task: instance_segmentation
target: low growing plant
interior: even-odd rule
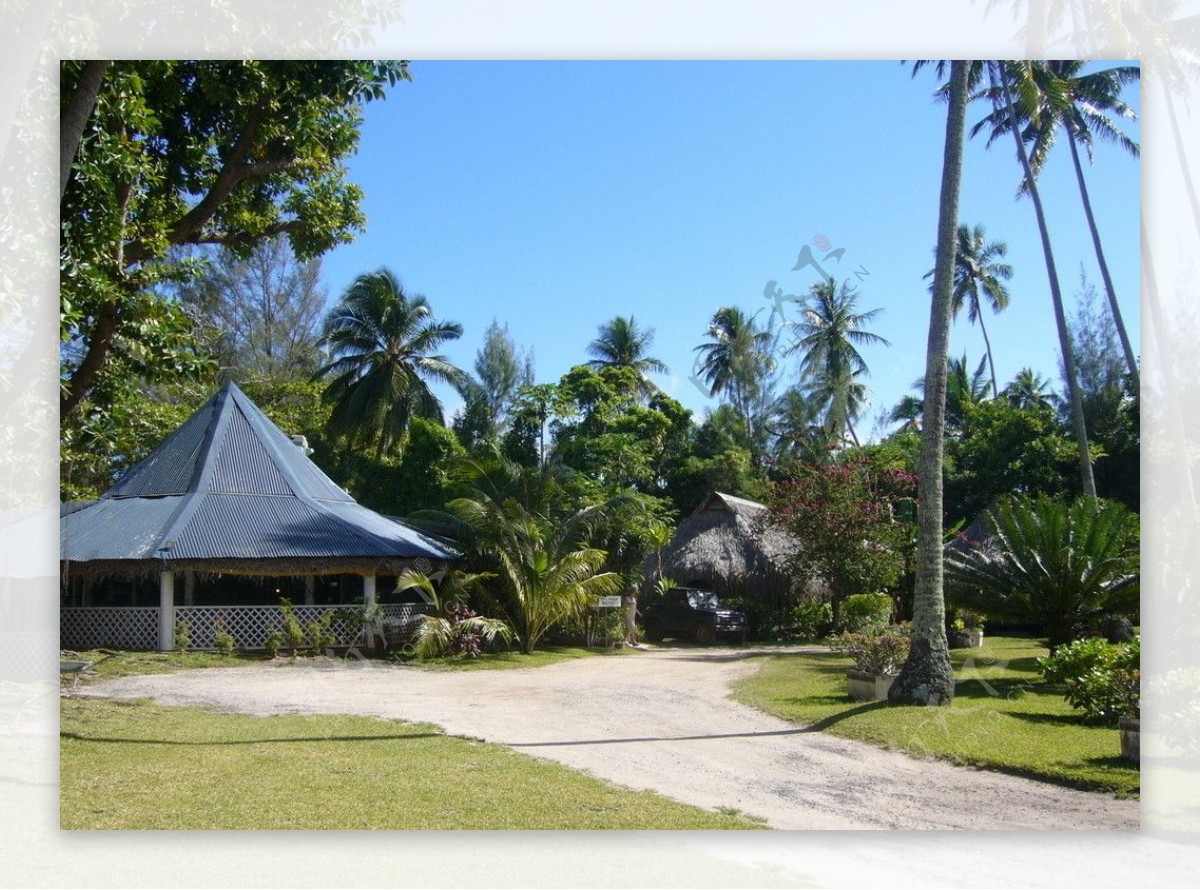
[[[221,630],[214,633],[214,644],[219,653],[224,657],[228,657],[233,655],[236,649],[236,642],[234,637],[226,631]]]
[[[897,673],[907,658],[910,644],[907,637],[891,633],[860,633],[844,632],[831,641],[831,648],[853,659],[856,670],[875,675]]]
[[[191,646],[190,625],[185,621],[181,620],[177,620],[174,627],[173,641],[176,650],[181,654]]]
[[[882,633],[890,622],[893,605],[891,597],[885,594],[868,594],[864,593],[848,596],[841,605],[839,618],[844,631],[861,634]]]
[[[320,617],[308,623],[307,628],[307,635],[309,647],[313,656],[318,656],[324,653],[327,648],[337,644],[338,640],[337,636],[329,628],[335,616],[334,611],[326,609]]]
[[[803,602],[793,605],[789,611],[788,627],[792,634],[799,639],[814,640],[823,638],[832,630],[833,624],[832,609],[830,604],[826,602]]]
[[[1073,707],[1083,711],[1088,718],[1113,723],[1123,716],[1136,717],[1140,716],[1140,636],[1125,646],[1115,646],[1098,637],[1081,640],[1058,648],[1053,656],[1038,659],[1044,681],[1063,686],[1065,700]]]
[[[269,632],[264,644],[268,657],[275,658],[286,641],[286,638],[282,630],[274,629]]]

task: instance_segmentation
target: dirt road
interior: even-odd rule
[[[678,800],[708,808],[735,807],[781,829],[960,828],[987,829],[1052,828],[1056,829],[1137,828],[1139,803],[906,755],[798,727],[728,699],[730,684],[757,669],[744,650],[680,648],[644,651],[614,658],[585,658],[529,670],[451,672],[359,662],[282,663],[124,678],[90,685],[84,694],[117,697],[150,696],[162,703],[204,705],[228,711],[263,715],[292,712],[361,714],[437,724],[450,734],[481,739],[560,762],[623,785],[651,789]]]

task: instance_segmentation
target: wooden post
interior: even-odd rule
[[[315,604],[315,576],[309,575],[304,577],[305,597],[304,601],[306,605],[310,606]]]
[[[174,610],[174,573],[170,571],[163,571],[160,576],[159,638],[159,650],[164,651],[169,651],[174,648],[174,627],[175,623]]]
[[[376,576],[373,574],[363,576],[363,594],[364,610],[371,609],[376,603]],[[375,637],[374,628],[368,625],[364,627],[367,639],[367,647],[370,652],[374,650]]]
[[[187,571],[184,576],[184,605],[191,606],[195,605],[194,601],[195,575],[194,571]]]

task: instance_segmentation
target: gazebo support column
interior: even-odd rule
[[[363,576],[363,596],[364,610],[370,610],[376,605],[376,576],[373,574]],[[375,637],[374,628],[370,626],[365,626],[365,631],[367,639],[367,647],[368,651],[374,651],[375,643]]]
[[[304,577],[305,599],[305,605],[315,605],[315,576],[309,575]]]
[[[170,571],[163,571],[160,576],[159,640],[159,650],[164,651],[170,651],[174,645],[174,627],[175,623],[174,610],[174,573]]]
[[[187,607],[195,605],[194,601],[195,579],[195,572],[191,571],[187,571],[184,576],[184,603]]]

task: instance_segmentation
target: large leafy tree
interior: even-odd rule
[[[461,337],[461,324],[436,320],[425,296],[407,293],[393,271],[383,268],[357,277],[326,319],[323,341],[333,359],[316,373],[329,381],[324,397],[332,407],[330,418],[331,431],[355,443],[372,441],[377,459],[399,446],[410,419],[416,415],[443,423],[442,405],[429,386],[431,380],[466,389],[468,376],[437,351],[443,344]]]
[[[1089,62],[1077,60],[1053,60],[1025,64],[1017,70],[1023,75],[1017,84],[1017,108],[1024,127],[1024,136],[1030,143],[1029,162],[1033,177],[1039,175],[1060,133],[1065,133],[1085,214],[1110,308],[1134,390],[1138,389],[1138,369],[1135,354],[1126,329],[1104,252],[1080,157],[1080,147],[1086,152],[1090,163],[1094,158],[1093,146],[1097,137],[1121,148],[1135,158],[1140,154],[1139,144],[1120,129],[1114,118],[1137,119],[1136,111],[1120,97],[1124,89],[1140,80],[1140,66],[1124,65],[1088,72],[1082,70]],[[974,131],[990,126],[994,137],[1006,127],[1006,117],[999,110],[975,126]]]
[[[738,307],[721,307],[714,313],[706,332],[708,341],[694,348],[698,354],[698,371],[712,395],[725,395],[742,420],[744,434],[739,437],[741,446],[757,456],[765,449],[766,414],[771,404],[771,379],[775,364],[773,353],[775,337],[772,331],[760,326],[755,315],[748,315]]]
[[[890,702],[947,706],[954,697],[954,679],[945,632],[942,545],[943,521],[943,483],[947,358],[953,296],[953,282],[966,108],[973,65],[966,60],[951,61],[947,91],[948,107],[942,167],[934,273],[926,355],[925,391],[918,472],[919,479],[916,572],[910,652],[888,695]],[[914,64],[914,75],[922,65]]]
[[[847,436],[857,445],[858,439],[853,426],[866,401],[866,389],[860,378],[870,375],[868,367],[857,347],[871,345],[890,345],[887,340],[864,328],[882,312],[879,308],[857,313],[858,291],[847,281],[838,286],[832,278],[813,284],[808,300],[804,303],[800,319],[792,324],[797,338],[784,354],[802,353],[800,374],[810,384],[810,391],[826,406],[826,423],[833,438],[840,442]]]
[[[668,367],[664,362],[648,354],[656,333],[653,328],[641,329],[632,315],[627,317],[617,316],[599,326],[597,336],[588,346],[587,351],[594,358],[587,363],[593,368],[616,367],[627,367],[635,369],[642,378],[642,393],[647,396],[655,389],[648,377],[649,373],[668,373]]]
[[[347,240],[363,225],[360,189],[347,180],[344,161],[357,148],[364,101],[383,97],[385,87],[408,77],[407,63],[351,61],[118,61],[104,67],[75,60],[61,63],[64,150],[72,160],[62,171],[60,280],[63,351],[61,415],[73,414],[106,374],[119,379],[134,374],[170,378],[195,369],[189,326],[178,305],[154,294],[154,284],[187,273],[169,254],[176,245],[219,244],[246,254],[259,240],[284,234],[299,259],[310,259]]]

